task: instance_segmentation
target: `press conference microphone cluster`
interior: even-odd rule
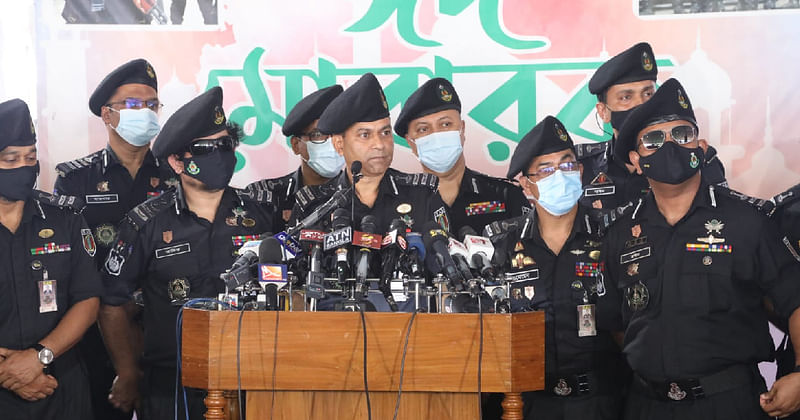
[[[395,276],[401,257],[407,249],[407,242],[405,238],[405,223],[399,219],[395,219],[391,221],[388,232],[384,236],[381,245],[381,266],[382,270],[379,284],[379,288],[393,312],[397,311],[398,307],[391,290],[391,281]]]
[[[451,286],[457,291],[464,290],[464,283],[466,279],[457,267],[455,262],[448,249],[448,235],[436,221],[429,221],[424,225],[422,237],[426,251],[429,255],[426,259],[426,265],[431,272],[438,274],[442,274],[448,281]]]

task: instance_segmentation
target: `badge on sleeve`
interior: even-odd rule
[[[124,242],[120,241],[115,247],[111,249],[107,257],[106,261],[104,265],[105,270],[110,274],[118,277],[125,262],[125,258],[121,253],[124,246]]]
[[[82,240],[84,249],[90,257],[94,257],[96,252],[96,244],[94,238],[90,229],[81,229]]]

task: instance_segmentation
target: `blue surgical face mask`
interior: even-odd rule
[[[160,131],[160,127],[157,114],[153,111],[147,108],[135,109],[123,109],[118,111],[112,108],[108,108],[120,114],[120,119],[117,127],[112,127],[125,141],[134,146],[140,147],[148,144]]]
[[[325,142],[321,143],[305,142],[309,156],[308,164],[316,173],[325,178],[331,178],[337,175],[341,170],[345,163],[344,157],[338,154],[332,144],[330,136]]]
[[[453,131],[437,132],[427,135],[416,140],[417,151],[420,162],[429,169],[437,173],[445,173],[453,167],[461,155],[463,150],[461,141],[460,130]]]
[[[580,172],[578,171],[563,172],[559,169],[553,174],[537,182],[536,183],[539,193],[538,203],[549,213],[556,216],[560,216],[569,212],[578,201],[583,191]]]

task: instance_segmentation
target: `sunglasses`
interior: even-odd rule
[[[683,145],[693,142],[697,136],[697,132],[694,126],[690,125],[680,125],[672,128],[669,132],[662,130],[655,130],[645,133],[640,139],[641,143],[645,150],[657,150],[664,144],[668,135],[676,144]]]
[[[579,166],[578,162],[574,161],[567,162],[563,162],[555,166],[543,167],[532,173],[523,174],[527,177],[536,176],[539,178],[544,178],[553,174],[558,170],[560,170],[563,172],[568,172],[575,171],[579,170]]]
[[[206,155],[211,153],[218,149],[225,151],[232,151],[238,146],[239,142],[230,136],[222,136],[222,137],[211,139],[200,139],[195,141],[188,146],[186,150],[194,156]]]
[[[155,112],[156,112],[163,106],[158,99],[144,100],[137,98],[127,98],[121,101],[113,102],[108,103],[107,106],[114,105],[123,105],[127,109],[141,109],[145,107]]]

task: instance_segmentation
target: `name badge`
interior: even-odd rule
[[[155,255],[157,259],[165,258],[187,253],[191,252],[191,248],[189,243],[180,244],[168,247],[156,249],[155,251]]]
[[[38,282],[40,302],[39,312],[41,313],[54,312],[58,310],[56,296],[56,291],[57,281],[55,280],[46,279]]]
[[[101,204],[116,203],[119,201],[118,194],[100,194],[96,195],[86,195],[85,198],[86,204]]]
[[[513,284],[514,283],[522,282],[531,280],[535,280],[539,279],[539,268],[513,273],[506,273],[506,281]]]
[[[585,188],[584,195],[587,197],[602,196],[607,195],[611,195],[615,194],[615,185],[609,185],[611,186],[595,187]]]
[[[641,259],[651,256],[651,247],[648,246],[644,248],[623,254],[620,257],[620,264],[625,264]]]

